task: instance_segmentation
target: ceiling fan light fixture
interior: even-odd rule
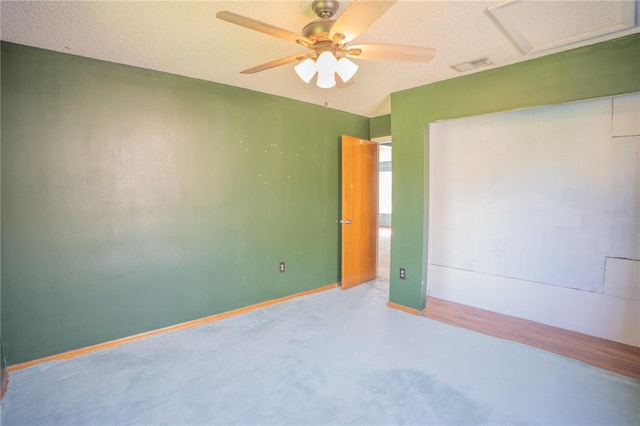
[[[323,88],[331,88],[335,86],[336,85],[335,74],[331,73],[318,73],[317,83],[316,83],[318,87]]]
[[[318,73],[317,86],[323,88],[333,88],[336,84],[335,73],[339,75],[343,82],[349,81],[354,75],[358,69],[357,65],[346,58],[337,59],[333,53],[329,51],[323,51],[315,61],[309,58],[298,64],[294,69],[297,74],[305,83],[309,83],[315,74]]]
[[[334,87],[336,83],[335,78],[335,73],[337,70],[337,61],[336,57],[330,51],[325,51],[321,53],[316,61],[316,65],[318,72],[317,85],[322,88],[329,88]]]
[[[337,72],[343,82],[349,81],[355,74],[358,69],[358,65],[357,65],[348,59],[344,57],[337,61]]]
[[[317,67],[315,62],[312,58],[308,58],[296,66],[294,68],[297,74],[305,83],[309,83],[317,71]]]

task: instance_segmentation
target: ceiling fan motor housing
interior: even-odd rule
[[[329,38],[329,33],[336,20],[331,19],[339,9],[339,3],[334,0],[315,0],[312,4],[312,8],[316,14],[321,18],[311,22],[302,29],[302,35],[314,42],[314,48],[323,50],[332,47],[333,44]]]
[[[320,19],[311,22],[305,26],[302,30],[302,35],[307,38],[315,42],[329,40],[328,34],[335,21],[330,19]]]
[[[339,9],[339,5],[338,1],[332,0],[315,0],[312,4],[312,8],[316,15],[322,19],[328,19],[334,16]]]

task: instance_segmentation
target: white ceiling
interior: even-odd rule
[[[352,86],[325,90],[301,81],[296,75],[291,64],[250,75],[240,75],[239,71],[279,58],[306,52],[304,47],[216,19],[217,11],[228,10],[298,33],[310,21],[317,18],[310,9],[311,1],[112,1],[46,2],[1,0],[0,5],[1,20],[0,37],[6,41],[222,83],[322,105],[326,97],[331,108],[371,117],[390,113],[390,93],[458,76],[452,65],[487,57],[497,67],[638,32],[638,0],[574,1],[517,1],[499,7],[501,16],[495,16],[487,10],[502,1],[399,1],[354,42],[416,45],[438,49],[434,60],[426,64],[353,60],[360,66]],[[621,13],[631,10],[631,29],[620,25]],[[534,47],[524,54],[518,36]],[[343,0],[340,11],[344,10],[351,2]],[[509,19],[503,23],[506,8]]]

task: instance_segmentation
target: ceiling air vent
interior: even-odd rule
[[[464,72],[472,70],[478,68],[493,64],[486,58],[482,58],[471,61],[459,64],[452,66],[453,69],[459,72]]]

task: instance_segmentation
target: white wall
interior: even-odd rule
[[[640,282],[640,197],[639,192],[640,94],[430,124],[429,268],[428,291],[431,296],[577,331],[634,345],[640,346],[640,311],[638,297]]]
[[[392,155],[392,149],[391,145],[386,145],[380,144],[379,147],[379,201],[378,209],[380,226],[391,226],[392,204],[392,173],[391,169]]]

